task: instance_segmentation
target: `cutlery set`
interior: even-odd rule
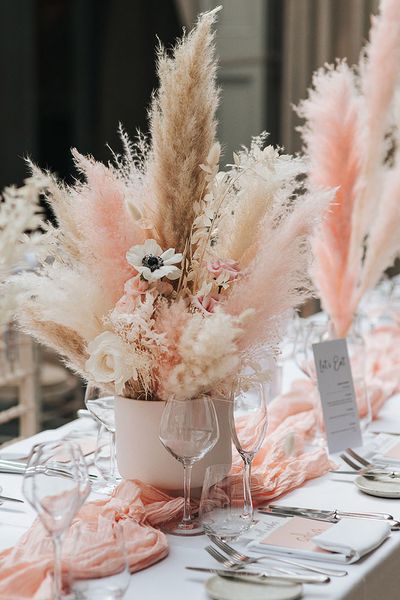
[[[188,570],[214,574],[224,577],[239,579],[246,581],[263,581],[272,583],[282,581],[290,583],[327,584],[332,577],[342,577],[348,574],[345,570],[321,568],[307,561],[307,565],[290,557],[277,556],[273,553],[266,553],[259,557],[250,556],[241,553],[210,531],[206,531],[207,536],[214,545],[208,545],[205,549],[221,566],[222,568],[186,567]],[[390,513],[345,511],[336,509],[331,510],[270,504],[266,506],[258,508],[259,513],[284,517],[299,516],[315,520],[336,523],[342,518],[383,520],[391,523],[391,530],[400,530],[400,523]],[[387,469],[383,466],[374,464],[350,449],[340,455],[343,460],[352,470],[345,471],[339,470],[332,472],[337,473],[362,475],[368,479],[375,479],[392,481],[398,478],[400,484],[400,471],[394,471]],[[257,566],[263,561],[268,561],[271,566],[265,569],[253,570],[251,566]]]
[[[340,454],[340,458],[353,470],[342,470],[342,469],[331,471],[332,473],[343,474],[354,474],[361,475],[365,478],[371,480],[387,481],[392,483],[398,478],[400,484],[400,471],[391,470],[380,464],[378,465],[369,461],[350,448],[348,448],[345,452]]]
[[[9,474],[19,474],[24,475],[26,468],[26,463],[22,461],[0,459],[0,473]],[[60,463],[56,463],[51,467],[43,467],[43,474],[50,475],[55,475],[68,477],[72,477],[72,474]],[[97,476],[93,474],[89,474],[89,478],[92,482],[97,479]]]

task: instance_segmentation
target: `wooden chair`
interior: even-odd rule
[[[0,331],[0,387],[12,388],[17,390],[17,404],[8,408],[0,409],[0,425],[10,422],[17,418],[19,419],[19,436],[11,441],[37,434],[39,422],[39,398],[37,349],[31,337],[21,333],[11,326],[7,326]]]

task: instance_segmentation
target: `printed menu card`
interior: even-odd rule
[[[358,447],[362,445],[362,439],[354,386],[350,363],[348,354],[347,343],[345,339],[336,339],[334,340],[326,341],[313,345],[318,387],[321,401],[328,448],[330,453],[335,453],[350,447]]]

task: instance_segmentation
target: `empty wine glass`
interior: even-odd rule
[[[115,470],[113,464],[115,457],[113,454],[113,433],[108,430],[102,423],[98,430],[96,449],[94,456],[94,465],[99,473],[100,475],[99,481],[92,483],[92,489],[107,495],[111,495],[115,487],[116,482],[113,474]]]
[[[203,396],[187,400],[169,400],[166,404],[161,420],[159,437],[162,444],[177,460],[183,464],[184,474],[184,509],[182,521],[178,523],[167,524],[165,528],[168,532],[177,535],[197,535],[203,531],[199,522],[192,517],[190,503],[191,473],[193,464],[201,460],[215,445],[219,436],[218,420],[213,402],[208,396]]]
[[[314,438],[312,442],[312,446],[322,447],[326,447],[326,442],[323,432],[322,413],[319,394],[317,384],[317,379],[313,349],[313,345],[328,340],[330,336],[329,331],[329,322],[324,316],[320,316],[320,318],[303,323],[301,330],[296,341],[294,353],[296,364],[312,383],[312,389],[310,396],[313,402],[316,417]]]
[[[267,406],[266,387],[261,384],[256,384],[249,386],[247,382],[239,378],[237,382],[233,387],[231,395],[231,408],[230,419],[231,433],[234,444],[244,463],[243,478],[244,501],[242,517],[246,521],[253,522],[253,506],[251,492],[251,467],[254,457],[262,445],[265,439],[267,428]]]
[[[66,550],[69,575],[69,586],[75,600],[119,600],[123,598],[130,582],[130,577],[128,559],[122,523],[111,520],[103,520],[100,528],[91,521],[72,525],[72,534],[67,541]],[[103,551],[107,547],[107,554]]]
[[[244,499],[244,494],[243,481],[241,475],[231,472],[231,465],[225,464],[216,464],[208,467],[206,471],[202,491],[199,512],[201,522],[206,533],[210,533],[215,535],[226,541],[231,541],[236,539],[251,526],[250,520],[242,518]]]
[[[60,600],[62,587],[61,570],[61,557],[62,535],[69,527],[73,518],[88,496],[90,487],[86,464],[79,446],[71,442],[63,442],[58,441],[42,443],[34,446],[29,457],[23,480],[23,492],[27,500],[36,511],[43,525],[52,537],[54,555],[53,600]]]
[[[98,439],[98,443],[101,442],[103,447],[103,455],[105,451],[104,446],[107,438],[110,447],[109,454],[109,462],[108,460],[109,470],[107,476],[100,479],[92,486],[93,491],[109,495],[111,495],[118,482],[118,475],[116,459],[115,436],[114,396],[110,395],[103,391],[97,386],[93,384],[88,384],[85,394],[85,404],[88,410],[101,426],[105,428],[109,435],[104,432],[99,431]]]

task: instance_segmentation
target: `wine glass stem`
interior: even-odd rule
[[[111,435],[110,442],[110,480],[115,482],[116,478],[116,449],[115,436],[115,432],[110,432],[110,437]]]
[[[184,466],[184,509],[182,521],[185,525],[191,522],[191,508],[190,504],[191,494],[191,481],[192,465],[190,464],[184,463],[183,468]]]
[[[253,506],[251,492],[251,471],[252,457],[244,456],[243,459],[244,464],[243,475],[244,502],[244,506],[242,516],[244,518],[253,521]]]
[[[62,565],[61,561],[62,553],[62,545],[61,536],[58,534],[54,534],[52,537],[53,546],[54,554],[54,565],[53,588],[54,600],[61,600],[62,584]]]

